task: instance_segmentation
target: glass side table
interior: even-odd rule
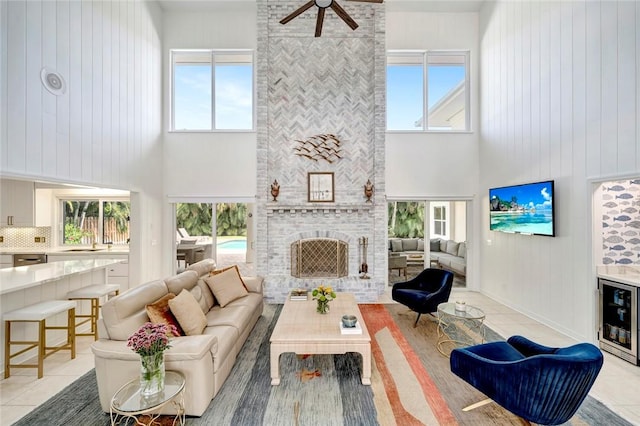
[[[481,309],[467,304],[465,311],[457,310],[455,303],[443,303],[438,305],[437,311],[438,315],[438,322],[437,333],[438,335],[437,348],[440,353],[445,356],[450,356],[450,349],[447,353],[444,348],[448,344],[453,344],[454,347],[461,346],[469,346],[484,342],[484,326],[485,314]],[[479,339],[472,336],[469,332],[475,332],[479,335]]]
[[[185,384],[185,377],[181,373],[174,371],[166,371],[165,378],[165,389],[161,392],[155,395],[148,397],[143,397],[140,393],[140,385],[139,378],[129,381],[118,390],[111,400],[110,407],[111,426],[121,424],[128,425],[130,420],[134,420],[132,424],[144,426],[152,424],[160,415],[160,410],[165,406],[170,403],[174,406],[176,413],[173,423],[174,426],[177,424],[184,426],[185,422],[184,396]],[[147,424],[141,422],[138,417],[143,415],[148,415],[149,419]]]

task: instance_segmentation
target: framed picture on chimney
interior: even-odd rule
[[[334,202],[334,172],[308,172],[308,202]]]

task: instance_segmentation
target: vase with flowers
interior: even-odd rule
[[[312,291],[313,300],[317,300],[317,312],[321,314],[326,314],[329,310],[329,302],[336,298],[336,294],[330,286],[326,286],[320,285]]]
[[[140,355],[141,361],[140,386],[140,392],[142,396],[147,397],[154,395],[163,391],[165,379],[164,354],[165,350],[170,348],[170,336],[179,336],[178,331],[174,325],[160,324],[154,324],[148,321],[135,333],[128,338],[127,346]]]

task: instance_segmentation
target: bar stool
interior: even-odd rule
[[[75,314],[76,302],[64,300],[51,300],[34,304],[5,313],[2,317],[5,324],[4,378],[10,378],[10,367],[19,368],[38,368],[38,379],[43,377],[43,362],[46,357],[60,350],[70,350],[72,360],[76,357],[75,335]],[[38,341],[11,341],[11,324],[15,322],[39,322]],[[67,343],[50,347],[46,345],[46,330],[67,329]],[[34,348],[38,348],[38,364],[11,364],[11,359],[24,353]],[[46,326],[46,319],[65,311],[68,313],[67,326]],[[12,345],[27,345],[27,347],[13,354],[10,353]]]
[[[91,326],[91,332],[87,333],[76,333],[76,336],[94,336],[94,340],[98,340],[98,334],[97,323],[99,316],[100,298],[113,294],[118,296],[120,287],[119,284],[98,284],[84,287],[71,291],[67,293],[67,298],[71,300],[91,300],[91,307],[90,314],[76,315],[76,318],[85,318],[85,319],[75,324],[76,328],[81,325],[90,322]]]

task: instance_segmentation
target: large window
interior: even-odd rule
[[[171,130],[178,131],[252,130],[254,126],[254,102],[253,53],[249,51],[176,50],[171,50],[172,76]]]
[[[387,130],[410,131],[468,131],[470,127],[469,92],[469,51],[390,51],[387,57]]]
[[[130,201],[115,201],[68,199],[62,201],[63,223],[63,244],[70,245],[89,245],[93,243],[100,244],[127,244],[129,240]]]

